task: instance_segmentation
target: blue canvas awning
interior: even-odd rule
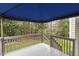
[[[67,18],[77,16],[79,16],[79,4],[77,3],[0,3],[0,16],[2,16],[6,18],[9,18],[17,20],[25,21],[40,22],[47,22],[59,19]]]

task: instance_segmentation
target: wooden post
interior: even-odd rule
[[[52,33],[52,22],[50,22],[49,24],[48,22],[49,28],[50,33],[48,34],[50,37],[50,47],[52,47],[52,38],[53,40]]]
[[[4,56],[2,55],[4,55],[4,51],[3,44],[4,46],[3,39],[4,41],[3,34],[3,20],[1,16],[1,34],[0,45],[0,55]]]
[[[43,43],[44,39],[43,32],[41,35],[41,43]]]
[[[50,36],[50,47],[54,46],[52,44],[52,36]]]
[[[42,29],[41,34],[41,43],[45,42],[44,41],[44,33]],[[40,23],[42,25],[45,23]]]
[[[73,40],[73,51],[72,55],[75,56],[75,40]]]
[[[69,33],[70,31],[69,36],[71,38],[76,39],[74,45],[74,51],[75,49],[74,53],[75,51],[74,55],[77,56],[79,56],[79,17],[73,17],[75,18],[70,18],[69,21],[70,25],[69,29],[70,27],[69,31],[70,29]]]

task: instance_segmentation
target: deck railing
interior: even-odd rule
[[[75,39],[68,38],[60,36],[52,36],[49,38],[44,34],[38,33],[40,34],[29,34],[25,35],[13,36],[1,38],[1,41],[0,41],[2,45],[2,55],[6,54],[6,53],[20,49],[27,47],[27,46],[39,43],[45,43],[50,45],[50,46],[55,48],[66,54],[71,56],[75,54]]]
[[[39,43],[43,42],[42,41],[42,36],[43,38],[42,34],[29,34],[25,35],[22,35],[16,36],[4,37],[1,42],[2,46],[2,55],[6,54],[6,53],[20,49],[28,46],[31,45]]]
[[[50,44],[52,48],[53,47],[63,52],[68,55],[73,56],[74,56],[75,52],[75,39],[73,39],[61,36],[51,36]]]

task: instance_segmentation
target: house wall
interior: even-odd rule
[[[75,30],[76,32],[75,27],[76,25],[75,24],[76,22],[74,18],[70,18],[69,21],[69,36],[70,38],[74,38],[75,40]]]
[[[76,39],[75,42],[75,48],[74,46],[75,50],[75,55],[78,56],[79,56],[79,17],[73,17],[75,18],[70,18],[69,21],[69,29],[70,27],[69,32],[69,37],[72,38]]]

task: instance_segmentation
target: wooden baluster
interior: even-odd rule
[[[41,42],[42,44],[44,40],[43,33],[41,35]]]
[[[68,40],[66,40],[66,52],[68,55]]]
[[[64,43],[63,41],[64,45],[63,48],[64,46],[64,54],[65,52],[65,40],[63,38]]]
[[[52,41],[53,37],[51,35],[50,38],[50,47],[54,46],[52,45]]]
[[[73,51],[72,55],[74,56],[75,54],[75,40],[73,40],[73,49],[72,47]]]

